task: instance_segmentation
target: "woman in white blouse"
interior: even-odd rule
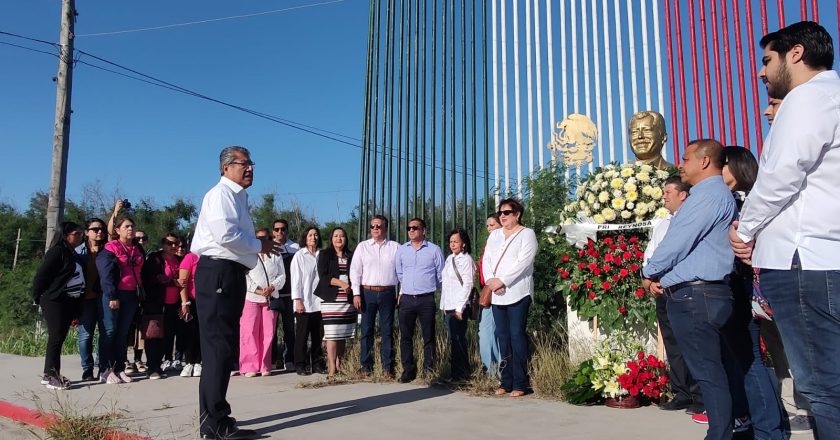
[[[448,237],[449,247],[452,253],[447,257],[442,273],[442,290],[440,302],[440,309],[444,312],[446,325],[449,333],[450,342],[451,382],[457,384],[465,383],[471,376],[466,335],[468,325],[467,321],[470,314],[470,296],[474,284],[475,264],[470,254],[471,245],[469,235],[464,229],[459,228],[451,231]]]
[[[503,227],[493,231],[488,238],[482,262],[482,270],[488,287],[493,291],[492,302],[493,315],[496,327],[495,334],[499,344],[501,360],[500,364],[501,382],[495,393],[499,395],[510,393],[510,397],[521,397],[530,391],[530,382],[528,372],[529,349],[526,328],[528,313],[532,301],[533,289],[533,264],[538,246],[534,231],[522,225],[521,219],[524,208],[518,200],[510,198],[500,201],[498,213]]]
[[[317,260],[320,252],[321,240],[318,229],[314,227],[308,227],[303,233],[299,244],[301,249],[295,253],[290,266],[291,294],[294,305],[296,327],[294,355],[296,371],[298,375],[307,375],[311,372],[325,374],[326,370],[321,343],[323,335],[320,299],[314,292],[319,282],[319,278],[317,270]],[[311,352],[307,354],[307,339],[311,339]]]
[[[279,291],[284,285],[287,280],[282,258],[276,255],[259,253],[259,263],[246,275],[247,287],[246,297],[240,322],[240,354],[239,358],[240,370],[245,377],[254,377],[259,374],[266,376],[270,375],[274,331],[278,312],[268,308],[269,298],[279,298]],[[270,240],[269,230],[261,229],[256,232],[257,239]]]

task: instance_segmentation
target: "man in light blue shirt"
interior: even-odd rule
[[[672,219],[666,235],[643,270],[644,277],[652,281],[651,290],[655,293],[664,293],[667,297],[667,311],[672,328],[691,374],[700,385],[708,419],[707,440],[731,439],[733,431],[732,397],[729,388],[729,380],[724,363],[735,365],[727,343],[725,326],[733,313],[733,296],[727,280],[733,269],[734,255],[728,241],[728,230],[737,213],[733,196],[722,179],[723,147],[719,142],[709,139],[691,141],[685,150],[680,169],[682,181],[692,185],[689,196]]]
[[[426,226],[423,219],[415,218],[408,222],[407,232],[410,240],[397,249],[396,258],[396,271],[400,286],[400,294],[398,298],[400,337],[400,355],[403,368],[400,383],[409,383],[417,377],[417,369],[413,349],[413,341],[416,323],[419,317],[424,347],[424,371],[428,372],[433,369],[435,357],[435,316],[436,310],[434,293],[441,288],[444,260],[443,253],[437,245],[426,241]]]

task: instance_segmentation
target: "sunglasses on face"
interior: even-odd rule
[[[91,227],[93,228],[88,228],[88,231],[91,231],[97,233],[103,232],[105,228],[101,227]]]
[[[273,231],[277,232],[287,232],[287,227],[277,227],[273,229],[275,230]]]
[[[424,228],[421,226],[408,226],[406,229],[408,232],[415,231],[422,229]]]
[[[514,210],[506,209],[508,210],[501,210],[496,213],[500,216],[508,216],[513,214],[517,212]]]
[[[371,226],[370,224],[370,229],[372,230],[376,229],[377,230],[385,228],[383,226],[383,225],[376,224],[372,224]]]

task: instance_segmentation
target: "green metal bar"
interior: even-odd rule
[[[419,190],[421,208],[419,216],[425,219],[428,218],[426,210],[426,153],[427,149],[426,144],[426,107],[427,101],[426,96],[428,92],[426,78],[427,68],[424,63],[422,73],[422,91],[423,89],[421,112],[422,116],[421,121],[422,125],[421,144],[421,159],[420,192]],[[427,6],[425,1],[423,1],[422,27],[423,42],[422,59],[426,61],[427,43],[427,32],[426,27],[427,13]]]
[[[373,204],[372,208],[366,210],[364,221],[364,226],[367,225],[372,215],[377,214],[376,195],[377,181],[378,152],[380,148],[379,141],[379,85],[380,55],[381,25],[381,9],[380,2],[374,1],[376,4],[376,33],[374,57],[375,55],[374,64],[375,78],[373,96],[373,138],[372,149],[369,150],[369,154],[373,159],[373,165],[369,167],[367,187],[368,194],[371,192],[370,188],[373,187]]]
[[[448,229],[453,230],[457,222],[458,213],[457,211],[456,172],[455,168],[456,164],[456,155],[455,151],[456,143],[456,128],[455,124],[456,120],[455,99],[456,70],[455,59],[456,52],[455,17],[455,7],[454,0],[450,0],[450,24],[452,28],[450,35],[451,44],[450,61],[450,79],[452,98],[450,105],[450,118],[452,119],[451,142],[452,147],[450,153],[451,163],[450,172],[450,176],[452,184],[451,189],[452,218],[451,225]],[[441,244],[446,237],[442,237]]]
[[[403,47],[405,44],[405,2],[400,0],[400,37],[399,41],[400,47],[398,83],[399,90],[398,107],[399,105],[397,127],[398,148],[396,158],[396,194],[395,192],[396,224],[399,226],[398,237],[402,237],[405,232],[402,227],[403,222],[402,217],[401,200],[401,181],[402,165],[403,143],[403,109],[404,105],[403,98],[403,92],[404,52]]]
[[[462,81],[461,98],[461,104],[462,122],[461,126],[462,140],[462,162],[463,166],[462,171],[462,221],[461,226],[468,231],[467,214],[467,187],[467,175],[469,170],[467,156],[467,83],[466,60],[466,34],[467,30],[466,23],[466,0],[461,0],[461,77]]]
[[[406,97],[405,102],[401,105],[406,108],[405,129],[405,148],[403,183],[405,189],[401,196],[404,195],[403,206],[404,217],[406,218],[406,226],[410,217],[409,210],[409,199],[411,191],[409,185],[410,166],[409,161],[411,148],[409,143],[411,132],[410,119],[411,121],[411,109],[410,105],[411,97],[411,85],[412,81],[411,68],[411,59],[412,41],[411,36],[412,32],[411,19],[411,3],[407,0],[403,3],[407,5],[408,13],[405,18],[407,33],[403,37],[408,43],[403,45],[406,49],[406,66],[404,69],[406,76]]]
[[[477,225],[478,221],[477,212],[478,208],[477,181],[477,149],[476,145],[477,139],[476,134],[476,103],[477,99],[476,90],[476,55],[475,32],[475,17],[476,13],[475,6],[475,0],[471,1],[471,28],[470,39],[472,59],[471,68],[472,101],[471,116],[471,126],[472,130],[471,135],[472,169],[472,216],[471,239],[477,240]],[[474,248],[471,252],[478,254]]]
[[[396,31],[395,26],[396,7],[391,10],[390,18],[390,30],[389,34],[391,40],[389,58],[389,63],[391,71],[389,76],[390,80],[390,104],[388,120],[389,127],[388,156],[388,175],[387,179],[383,179],[383,184],[388,187],[387,207],[388,217],[393,221],[394,217],[393,196],[393,169],[394,145],[393,141],[394,127],[394,67],[395,35]],[[394,5],[394,0],[390,0],[391,4]]]
[[[435,230],[436,208],[436,154],[437,148],[436,144],[437,134],[436,127],[437,115],[435,114],[436,106],[437,86],[436,88],[437,68],[437,4],[438,0],[432,0],[433,4],[432,29],[432,67],[431,90],[431,128],[430,132],[431,150],[430,179],[431,207],[431,236],[434,237]]]
[[[444,0],[442,15],[443,20],[442,57],[442,104],[441,111],[442,137],[441,157],[442,161],[441,196],[442,201],[441,206],[442,212],[442,216],[440,236],[440,243],[443,243],[444,239],[445,230],[447,226],[446,217],[447,219],[446,186],[446,176],[447,162],[446,158],[447,126],[447,75],[448,71],[447,67],[448,37],[448,30],[447,7],[446,0]]]
[[[364,107],[363,118],[363,134],[362,151],[360,163],[360,174],[359,197],[358,207],[359,211],[359,221],[357,227],[357,242],[361,241],[363,228],[361,220],[364,218],[365,203],[366,199],[365,195],[366,183],[365,175],[368,162],[367,155],[369,151],[370,135],[369,131],[372,71],[372,56],[374,32],[373,26],[374,20],[374,2],[370,0],[369,11],[369,34],[367,55],[366,82]]]
[[[388,0],[386,7],[386,46],[384,56],[385,74],[383,83],[384,89],[382,128],[383,142],[381,154],[380,173],[381,186],[374,182],[374,188],[379,187],[380,198],[379,211],[383,214],[390,216],[390,205],[386,205],[385,198],[385,190],[388,180],[386,177],[386,165],[388,161],[387,153],[392,135],[387,136],[392,126],[390,119],[392,103],[391,99],[392,71],[391,51],[392,35],[391,25],[392,25],[391,17],[393,12],[391,8],[393,0]]]
[[[485,219],[489,214],[490,183],[489,178],[489,125],[488,104],[487,59],[488,55],[487,50],[487,0],[482,0],[482,43],[483,57],[482,61],[483,67],[483,104],[484,113],[483,117],[484,159],[484,190],[485,194],[484,198],[485,214]]]
[[[420,14],[419,5],[419,0],[415,0],[415,12],[414,16],[415,20],[414,33],[414,75],[415,79],[414,98],[414,120],[413,159],[413,192],[409,194],[413,197],[412,210],[412,216],[416,217],[419,215],[418,210],[418,199],[417,194],[419,193],[418,186],[418,148],[419,135],[418,131],[419,113],[419,85],[420,81],[419,66],[419,22]]]

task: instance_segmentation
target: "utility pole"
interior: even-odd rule
[[[47,222],[46,239],[46,247],[49,245],[55,230],[63,219],[65,199],[70,124],[73,59],[74,24],[76,15],[75,0],[62,0],[59,65],[56,80],[57,88],[53,145],[51,179],[49,197],[46,218]]]
[[[15,247],[12,270],[13,268],[13,271],[16,267],[17,262],[18,258],[19,245],[21,240],[20,235],[21,237],[21,230],[19,227],[17,233],[17,238],[15,242]]]

